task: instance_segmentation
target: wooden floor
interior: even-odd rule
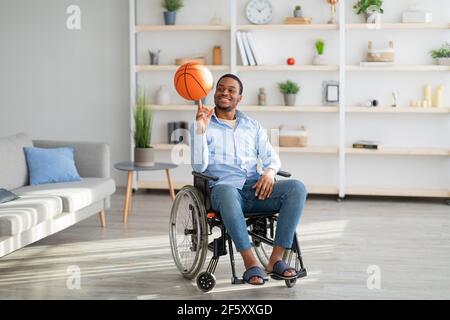
[[[339,203],[333,198],[309,197],[298,230],[308,277],[302,279],[291,289],[286,288],[283,281],[270,280],[265,286],[230,285],[229,257],[223,257],[216,272],[217,284],[211,293],[203,293],[196,288],[195,282],[187,281],[180,276],[172,260],[168,235],[168,222],[171,205],[169,195],[165,193],[140,191],[134,195],[132,211],[127,226],[121,222],[124,191],[120,189],[112,198],[112,209],[106,211],[107,228],[101,229],[96,215],[78,224],[0,259],[0,299],[450,299],[450,207],[442,200],[351,198]],[[367,280],[374,270],[380,270],[380,289],[368,289]],[[80,288],[74,290],[71,270],[80,270]],[[243,272],[242,261],[238,260],[239,275]]]

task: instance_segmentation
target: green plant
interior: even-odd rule
[[[162,5],[167,11],[177,11],[183,7],[184,5],[182,0],[163,0]]]
[[[325,42],[322,40],[320,39],[315,42],[315,46],[318,54],[321,55],[324,53],[325,46]]]
[[[357,10],[357,14],[366,13],[366,11],[369,7],[373,6],[377,7],[380,11],[380,13],[383,13],[382,4],[383,6],[383,1],[381,0],[360,0],[352,7]]]
[[[278,83],[278,86],[281,93],[286,94],[296,94],[299,92],[300,88],[297,84],[289,80],[285,81],[287,82]]]
[[[431,50],[430,53],[433,59],[441,58],[450,58],[450,44],[449,42],[445,42],[440,48],[435,50]]]
[[[300,5],[296,5],[295,8],[295,10],[301,10],[301,6]]]
[[[151,135],[152,115],[152,111],[147,103],[145,92],[140,91],[137,95],[136,104],[134,111],[135,130],[134,139],[136,148],[150,148]]]

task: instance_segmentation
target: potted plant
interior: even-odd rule
[[[299,92],[300,88],[297,83],[296,83],[289,80],[288,81],[280,83],[278,83],[278,85],[280,92],[284,94],[284,101],[286,106],[293,106],[295,105],[296,97],[297,93]]]
[[[183,1],[181,0],[163,0],[162,5],[166,10],[164,13],[164,18],[166,26],[167,25],[174,25],[176,20],[176,11],[177,11],[183,7]]]
[[[301,17],[303,16],[301,7],[302,6],[299,5],[295,6],[294,10],[293,14],[294,12],[294,17]]]
[[[438,65],[450,65],[450,43],[446,42],[438,49],[429,51],[432,57],[432,58],[437,60]]]
[[[325,44],[324,40],[320,39],[315,42],[315,46],[317,54],[315,56],[313,60],[313,65],[325,65],[326,63],[326,61],[324,55]]]
[[[382,0],[359,0],[353,7],[357,12],[355,13],[359,14],[363,13],[365,14],[366,22],[379,20],[379,15],[383,13],[384,12],[382,8],[383,2]]]
[[[147,103],[146,95],[142,91],[138,93],[137,98],[136,105],[134,111],[134,121],[135,126],[134,141],[135,145],[134,154],[134,161],[136,165],[141,166],[154,166],[154,153],[153,148],[150,143],[151,139],[152,111],[150,107]]]

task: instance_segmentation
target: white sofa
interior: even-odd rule
[[[66,228],[94,214],[99,214],[101,226],[105,227],[105,213],[104,209],[109,207],[109,198],[115,191],[115,182],[110,177],[110,156],[108,144],[103,143],[48,141],[33,141],[24,133],[13,136],[0,138],[0,187],[11,191],[21,198],[0,205],[0,257]],[[28,185],[28,169],[23,148],[28,146],[47,148],[70,146],[74,148],[75,163],[82,180],[75,182],[44,184],[33,186]]]

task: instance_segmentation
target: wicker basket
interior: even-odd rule
[[[282,147],[306,147],[308,142],[307,132],[306,131],[303,126],[300,130],[283,130],[280,126],[279,137],[279,146]]]
[[[389,48],[373,49],[372,47],[372,43],[373,42],[369,41],[368,46],[367,61],[372,62],[394,62],[395,58],[395,54],[394,45],[392,41],[389,42]]]

